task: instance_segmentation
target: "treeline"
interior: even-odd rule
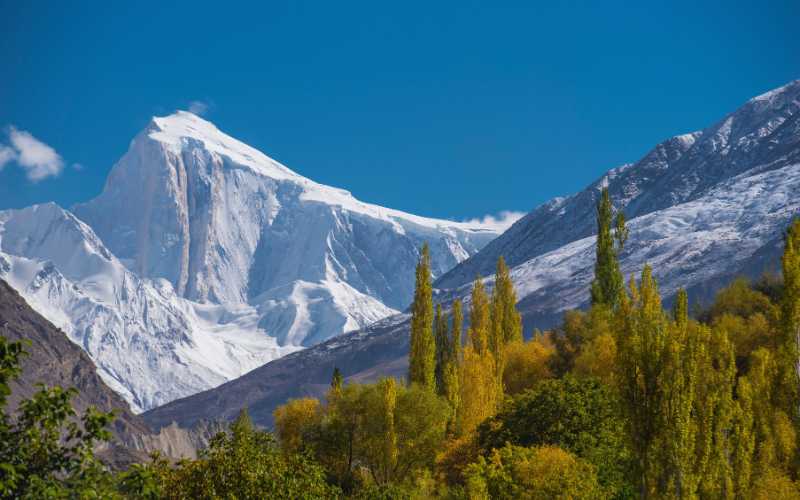
[[[340,370],[335,368],[326,397],[294,399],[274,411],[275,434],[255,429],[245,412],[196,459],[173,463],[159,458],[112,475],[93,458],[92,444],[107,437],[102,429],[110,417],[91,412],[84,419],[86,431],[69,425],[68,393],[45,391],[23,406],[24,418],[12,421],[5,413],[0,430],[0,493],[6,497],[83,496],[134,498],[312,498],[593,499],[608,498],[767,499],[800,498],[800,426],[800,219],[786,231],[781,278],[767,277],[752,283],[740,278],[719,292],[709,307],[691,307],[686,291],[678,290],[671,308],[665,311],[653,270],[648,266],[625,281],[617,259],[628,237],[623,215],[615,212],[606,190],[597,203],[598,238],[589,310],[567,312],[559,327],[524,340],[512,279],[501,257],[492,283],[476,279],[466,303],[434,304],[427,246],[423,248],[416,272],[407,380],[385,378],[371,384],[347,384]],[[0,341],[0,403],[5,401],[7,381],[16,369],[20,346]],[[64,428],[82,432],[63,441]]]

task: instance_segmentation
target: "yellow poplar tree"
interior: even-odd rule
[[[426,243],[422,249],[420,259],[416,269],[416,282],[414,299],[412,309],[409,361],[409,383],[419,385],[431,391],[435,391],[435,363],[436,347],[432,329],[433,317],[432,289],[430,267],[430,257],[428,245]]]

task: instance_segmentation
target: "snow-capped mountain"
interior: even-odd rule
[[[800,80],[753,99],[712,127],[665,141],[636,163],[614,169],[576,195],[554,199],[531,212],[485,248],[437,280],[440,301],[459,296],[468,300],[470,282],[479,271],[491,286],[496,258],[503,254],[510,263],[527,335],[534,326],[547,327],[559,320],[566,309],[587,305],[595,255],[595,205],[602,187],[608,186],[614,201],[625,210],[631,235],[620,257],[624,274],[638,274],[646,263],[652,264],[662,295],[669,297],[680,287],[689,289],[690,301],[711,292],[738,275],[756,276],[766,268],[775,268],[783,248],[782,237],[792,218],[800,216]],[[362,381],[384,376],[403,376],[406,372],[409,334],[409,315],[401,314],[274,361],[220,387],[160,407],[143,415],[156,428],[175,420],[187,427],[202,419],[232,418],[239,407],[249,405],[254,421],[269,426],[273,409],[290,398],[311,394],[323,395],[335,366],[350,380]]]
[[[220,132],[214,125],[189,113],[180,112],[165,118],[156,118],[133,141],[128,152],[111,171],[102,195],[73,209],[77,216],[91,225],[110,250],[140,277],[167,279],[180,296],[203,303],[251,304],[259,309],[262,327],[283,344],[308,345],[377,320],[409,305],[413,290],[413,271],[421,244],[427,240],[431,245],[433,269],[438,276],[477,251],[498,234],[484,226],[423,218],[360,202],[343,190],[321,185],[299,175],[260,152]]]
[[[716,124],[701,131],[677,136],[660,143],[638,162],[613,169],[582,191],[569,197],[556,198],[540,206],[514,224],[509,230],[486,246],[481,252],[461,263],[438,280],[436,286],[442,288],[455,288],[471,281],[476,275],[487,276],[492,274],[498,256],[503,255],[510,266],[518,266],[536,257],[593,234],[595,230],[595,205],[602,187],[607,186],[616,206],[623,209],[628,220],[707,196],[716,186],[738,175],[779,169],[800,162],[800,79],[754,98]]]
[[[138,412],[221,384],[277,357],[379,320],[409,305],[413,290],[413,272],[422,242],[430,242],[434,269],[438,275],[474,253],[497,235],[498,230],[480,224],[433,220],[360,202],[345,191],[317,184],[218,130],[214,125],[191,114],[182,112],[154,120],[132,141],[129,151],[112,170],[101,196],[68,212],[53,204],[0,212],[0,273],[39,313],[62,329],[91,356],[104,380]]]

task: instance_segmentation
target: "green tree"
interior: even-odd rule
[[[618,317],[619,321],[617,344],[618,353],[617,378],[628,430],[629,442],[637,460],[640,496],[648,499],[656,489],[660,464],[658,460],[659,435],[663,432],[661,414],[666,396],[664,374],[668,353],[668,321],[663,311],[656,284],[649,265],[642,272],[640,289],[632,277],[630,285],[630,298],[622,294]]]
[[[595,276],[591,286],[591,299],[592,305],[602,305],[612,308],[617,306],[620,295],[623,291],[624,286],[622,274],[619,267],[618,254],[627,238],[627,231],[625,227],[624,216],[617,215],[616,228],[612,229],[612,224],[614,220],[613,207],[609,195],[608,188],[604,188],[597,204],[597,225],[598,229],[596,249]]]
[[[457,299],[453,302],[451,314],[451,336],[450,343],[451,351],[450,358],[457,361],[460,357],[461,351],[463,344],[463,311],[461,299]]]
[[[491,324],[490,347],[496,358],[502,355],[502,348],[510,342],[523,341],[521,316],[516,309],[517,298],[508,268],[503,257],[499,256],[497,263],[495,278],[495,286],[492,293],[490,319]]]
[[[785,248],[782,257],[782,269],[784,282],[783,295],[781,303],[781,326],[782,340],[780,345],[782,382],[780,387],[784,403],[784,411],[794,419],[796,424],[800,426],[800,398],[798,394],[798,388],[800,384],[800,360],[798,356],[800,341],[800,217],[791,224],[785,238]]]
[[[240,498],[310,499],[335,497],[340,493],[338,488],[332,487],[325,481],[324,470],[307,455],[282,453],[271,434],[255,429],[245,409],[243,410],[227,431],[217,434],[197,460],[179,462],[174,468],[157,461],[152,465],[160,482],[159,498],[187,499]]]
[[[450,362],[451,348],[446,315],[443,313],[441,304],[437,304],[435,311],[434,324],[434,333],[436,354],[435,359],[435,378],[437,394],[441,395],[445,395],[447,389],[445,381],[445,373],[447,366]]]
[[[409,362],[409,374],[408,379],[410,383],[419,385],[431,391],[435,391],[436,387],[435,383],[436,347],[432,329],[433,317],[432,291],[430,265],[430,257],[428,245],[426,243],[422,248],[420,259],[416,269],[416,284],[412,311]]]
[[[468,466],[465,472],[469,498],[524,499],[528,500],[575,499],[592,499],[603,498],[593,466],[564,450],[553,446],[526,448],[508,445],[494,450],[489,458],[480,457],[478,462]]]
[[[470,325],[468,331],[468,338],[475,352],[481,355],[490,349],[489,338],[491,327],[490,308],[489,299],[480,277],[476,277],[473,286],[471,294],[470,313]]]
[[[626,445],[623,421],[618,412],[618,402],[615,391],[593,378],[576,378],[570,374],[561,379],[544,380],[533,389],[520,394],[508,401],[498,413],[481,424],[477,431],[479,445],[485,455],[507,443],[518,446],[531,447],[550,445],[562,448],[593,464],[596,468],[600,484],[608,497],[621,496],[633,489],[627,478],[631,470],[631,458]]]
[[[452,304],[450,336],[447,343],[448,351],[443,371],[443,389],[442,394],[449,404],[452,411],[450,419],[448,423],[448,429],[451,434],[455,432],[456,428],[456,418],[459,412],[459,408],[461,403],[459,367],[462,359],[462,330],[463,320],[462,305],[459,298]]]
[[[334,367],[330,388],[331,393],[334,397],[341,394],[344,386],[344,378],[341,372],[338,367]]]
[[[91,407],[79,418],[69,401],[78,393],[74,388],[64,389],[58,386],[50,388],[43,386],[30,398],[22,401],[13,420],[7,410],[7,398],[10,394],[10,382],[20,374],[20,363],[24,354],[22,343],[10,342],[0,335],[0,456],[0,498],[39,498],[96,497],[111,495],[111,477],[94,454],[95,445],[112,438],[107,428],[113,420],[113,414],[100,412]]]

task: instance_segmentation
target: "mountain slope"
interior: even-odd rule
[[[613,169],[579,193],[565,198],[557,198],[540,206],[514,224],[509,230],[486,246],[482,251],[461,263],[436,281],[438,288],[455,288],[471,281],[477,275],[488,276],[493,273],[496,260],[502,254],[512,267],[593,234],[595,230],[594,209],[601,187],[607,186],[616,206],[623,209],[628,220],[699,198],[719,183],[748,171],[777,169],[800,162],[800,79],[752,99],[714,125],[701,131],[674,137],[659,144],[638,162]]]
[[[595,201],[606,183],[619,203],[629,211],[630,238],[620,257],[624,274],[639,273],[646,263],[652,264],[663,295],[670,297],[680,286],[689,289],[692,300],[709,294],[738,274],[753,276],[775,265],[782,249],[782,235],[792,218],[800,215],[800,81],[753,99],[712,128],[665,142],[639,162],[614,170],[575,196],[550,201],[518,222],[504,234],[437,282],[441,288],[452,283],[455,288],[439,290],[439,300],[448,301],[457,296],[468,299],[471,276],[461,276],[482,269],[491,288],[496,256],[507,251],[526,329],[551,326],[567,309],[586,305],[593,272],[595,237],[593,233]],[[198,420],[219,417],[230,418],[240,406],[248,406],[259,424],[271,425],[271,411],[287,399],[307,395],[323,395],[335,365],[351,380],[372,380],[382,375],[405,375],[409,323],[407,315],[398,315],[366,328],[272,362],[218,388],[154,409],[143,416],[156,428],[174,420],[186,426]]]
[[[168,283],[143,281],[125,268],[108,250],[87,225],[53,203],[0,213],[0,276],[18,291],[34,309],[64,331],[73,342],[84,349],[94,361],[105,382],[124,397],[137,412],[216,385],[297,348],[292,346],[280,347],[275,339],[256,328],[258,314],[251,308],[196,304],[176,296]]]
[[[79,392],[72,402],[79,414],[91,405],[103,411],[117,411],[117,417],[114,423],[114,434],[126,441],[134,436],[149,433],[149,429],[140,417],[133,414],[124,400],[106,385],[98,375],[89,357],[77,346],[70,342],[64,334],[30,308],[19,294],[4,281],[0,279],[0,335],[11,341],[26,341],[24,348],[28,355],[23,358],[21,376],[11,384],[12,393],[9,399],[10,408],[16,408],[21,400],[29,398],[37,389],[36,384],[41,383],[50,386],[75,387]]]

